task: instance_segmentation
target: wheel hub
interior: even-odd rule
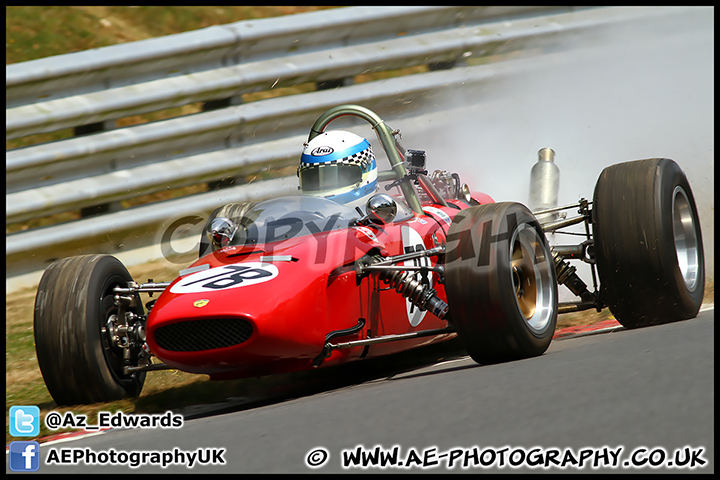
[[[512,241],[512,249],[511,268],[517,303],[519,309],[532,329],[538,331],[542,331],[551,319],[553,299],[552,278],[550,271],[551,265],[548,258],[542,255],[539,243],[541,240],[536,231],[531,227],[526,225],[519,228]]]

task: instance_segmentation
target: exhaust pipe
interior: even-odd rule
[[[538,160],[531,170],[530,186],[529,207],[534,212],[550,209],[557,207],[558,201],[560,172],[558,167],[554,162],[555,152],[551,149],[546,147],[538,150]],[[554,221],[558,219],[558,212],[543,214],[538,216],[538,220],[541,224]]]

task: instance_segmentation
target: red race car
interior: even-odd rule
[[[35,306],[34,329],[38,362],[49,391],[59,405],[102,402],[140,394],[147,371],[170,368],[227,379],[310,369],[394,353],[459,336],[470,357],[483,364],[543,355],[551,343],[558,313],[607,307],[625,327],[630,328],[695,317],[702,302],[705,278],[700,226],[690,186],[677,164],[669,159],[649,159],[609,166],[600,176],[591,202],[532,211],[518,202],[496,203],[486,194],[473,192],[453,173],[437,170],[428,176],[424,151],[403,149],[394,132],[377,114],[361,106],[345,105],[328,110],[313,125],[297,171],[302,194],[253,203],[231,204],[218,208],[207,221],[200,245],[200,258],[171,282],[137,284],[118,260],[108,254],[64,258],[50,265],[40,281]],[[350,132],[325,129],[334,119],[350,114],[370,122],[392,167],[380,172],[369,141]],[[584,222],[587,237],[581,244],[550,246],[544,233]],[[569,261],[586,261],[601,280],[591,292]],[[575,302],[558,303],[558,284],[562,284],[579,298]],[[143,306],[140,293],[163,292]],[[576,208],[578,215],[567,218],[557,213]]]

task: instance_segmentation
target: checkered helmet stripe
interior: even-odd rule
[[[340,163],[360,166],[364,172],[371,167],[375,159],[371,146],[367,143],[367,148],[348,156],[328,161],[318,161],[318,159],[323,157],[313,157],[311,162],[306,161],[306,157],[310,157],[307,155],[303,155],[300,164],[300,169],[312,166],[319,166],[338,164]]]

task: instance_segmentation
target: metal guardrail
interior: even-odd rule
[[[6,77],[6,107],[11,109],[6,128],[6,139],[25,135],[103,121],[123,116],[139,114],[194,102],[222,99],[257,89],[268,89],[272,85],[279,87],[306,81],[332,80],[370,69],[385,70],[413,64],[451,60],[457,53],[444,49],[432,52],[436,38],[430,37],[422,59],[409,58],[416,50],[395,61],[395,65],[384,63],[378,69],[377,55],[332,55],[330,51],[368,44],[369,48],[403,47],[403,41],[413,36],[489,20],[500,17],[524,15],[558,9],[550,7],[354,7],[270,19],[241,22],[175,35],[28,62],[22,67],[8,70]],[[394,56],[385,54],[383,60],[392,63]],[[455,49],[462,44],[454,42]]]
[[[125,200],[168,189],[258,173],[268,168],[294,166],[312,121],[327,108],[344,103],[364,104],[389,120],[412,117],[423,109],[422,97],[454,84],[501,80],[504,75],[517,75],[519,66],[503,61],[517,54],[542,53],[543,44],[563,45],[577,32],[661,11],[656,9],[541,7],[348,7],[292,16],[242,22],[185,33],[6,66],[6,139],[97,123],[104,129],[97,133],[6,151],[6,225],[42,216]],[[157,223],[184,212],[205,213],[224,203],[274,196],[296,190],[295,177],[246,184],[47,227],[6,235],[6,276],[42,269],[53,259],[92,250],[112,253],[157,241]],[[116,119],[171,107],[220,100],[224,108],[130,127],[111,129]],[[333,81],[338,88],[238,104],[243,93],[306,82]],[[353,79],[363,73],[430,65],[430,72],[353,85]],[[468,59],[480,59],[491,64],[468,66]],[[434,71],[438,65],[458,69]],[[533,49],[522,51],[532,41]]]
[[[171,77],[180,77],[189,74],[306,52],[392,39],[398,36],[445,29],[494,19],[533,15],[570,9],[562,7],[354,7],[219,25],[183,33],[36,60],[7,68],[6,76],[6,109],[80,94],[84,94]]]

